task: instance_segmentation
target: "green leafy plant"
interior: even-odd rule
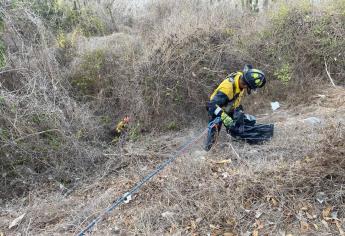
[[[137,124],[133,125],[133,127],[131,127],[128,134],[130,135],[128,136],[130,140],[135,141],[139,139],[141,135],[140,132],[140,125],[139,123],[135,123]]]
[[[167,130],[174,131],[178,130],[179,129],[178,124],[176,121],[173,121],[167,124]]]
[[[10,137],[9,132],[8,130],[4,128],[0,128],[0,140],[5,141],[9,139]]]
[[[64,141],[58,132],[54,131],[48,131],[41,134],[40,133],[40,138],[44,140],[48,145],[46,148],[50,148],[54,150],[57,150],[63,145]]]
[[[93,95],[97,93],[98,87],[99,78],[101,73],[101,70],[105,60],[105,52],[102,50],[95,50],[95,51],[88,53],[83,56],[79,72],[72,78],[72,86],[76,88],[81,96],[89,95]]]
[[[102,21],[95,13],[92,9],[86,6],[80,7],[75,1],[73,5],[70,2],[62,0],[55,0],[49,1],[35,0],[30,3],[33,10],[40,16],[45,19],[45,24],[51,28],[56,34],[60,34],[60,32],[72,32],[76,28],[81,28],[84,35],[88,37],[88,36],[99,35],[103,34],[105,30],[104,24]]]
[[[284,84],[288,84],[291,79],[292,75],[291,68],[289,64],[287,63],[285,63],[281,68],[277,70],[274,74],[278,80],[282,81]]]
[[[1,96],[0,97],[0,106],[6,105],[5,104],[5,98]]]

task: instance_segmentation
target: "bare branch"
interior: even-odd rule
[[[326,60],[324,57],[325,69],[327,74],[330,80],[332,85],[335,87],[336,87],[336,86],[332,78],[331,79],[330,71],[329,73]]]

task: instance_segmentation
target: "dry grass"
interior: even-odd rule
[[[250,146],[242,143],[232,142],[241,158],[236,158],[225,136],[215,149],[207,155],[196,148],[144,187],[131,203],[123,206],[97,227],[97,234],[115,234],[115,225],[124,233],[153,235],[170,234],[221,234],[228,232],[241,235],[258,230],[262,234],[276,235],[281,231],[324,235],[337,232],[337,227],[344,223],[343,178],[344,101],[342,89],[325,90],[324,58],[319,55],[324,53],[336,83],[341,85],[344,61],[343,55],[335,55],[343,46],[343,14],[340,8],[317,12],[292,9],[277,22],[261,15],[230,13],[223,5],[198,5],[198,1],[158,1],[147,7],[145,12],[134,17],[123,1],[96,3],[97,14],[90,14],[90,20],[99,15],[107,29],[100,35],[89,37],[95,31],[82,33],[79,27],[61,32],[49,27],[55,21],[49,22],[24,3],[14,7],[8,4],[0,6],[5,28],[0,34],[6,45],[7,66],[0,71],[0,139],[1,197],[0,230],[10,235],[17,233],[39,235],[75,233],[115,199],[164,159],[181,144],[196,133],[192,128],[178,132],[156,133],[141,137],[139,132],[144,126],[161,129],[177,129],[200,122],[204,113],[204,103],[212,89],[227,73],[241,68],[246,61],[264,69],[270,79],[267,89],[246,102],[249,112],[265,112],[269,109],[268,100],[277,99],[285,105],[282,111],[262,118],[276,123],[277,131],[273,141],[262,146]],[[140,141],[128,141],[123,149],[109,144],[108,130],[123,114],[131,114],[134,119],[130,137]],[[284,63],[289,63],[293,77],[288,84],[281,82],[289,72],[281,77],[275,75]],[[302,120],[309,116],[321,116],[327,125],[321,127],[307,126]],[[7,229],[10,222],[25,211],[26,215],[21,225],[13,230]],[[314,199],[321,191],[328,199],[321,205]],[[328,218],[331,214],[321,213],[329,206],[334,208],[329,211],[341,221]],[[300,30],[311,35],[320,33],[314,25],[321,27],[321,37],[306,37]],[[232,159],[230,164],[220,165],[213,162],[221,159]],[[310,78],[322,88],[310,89]],[[326,98],[314,94],[325,94]],[[104,4],[110,4],[108,11]]]
[[[262,119],[268,121],[275,121],[276,129],[274,140],[264,145],[249,145],[239,142],[228,142],[228,137],[224,136],[210,153],[201,152],[197,146],[156,177],[134,196],[134,200],[114,211],[95,228],[95,235],[111,235],[118,231],[131,235],[140,234],[147,235],[178,234],[203,235],[209,233],[216,235],[231,233],[235,235],[243,235],[257,231],[261,234],[275,235],[292,233],[294,235],[325,235],[339,233],[337,225],[344,228],[344,175],[345,163],[343,159],[344,153],[344,134],[345,129],[342,117],[345,112],[344,106],[337,106],[336,102],[342,103],[344,89],[327,90],[327,97],[315,99],[315,103],[306,111],[301,107],[294,110],[282,110]],[[17,231],[43,235],[54,233],[63,234],[76,232],[89,221],[132,186],[181,144],[197,133],[186,130],[180,133],[169,133],[156,140],[155,134],[135,143],[127,143],[122,154],[115,154],[114,159],[108,161],[109,168],[98,174],[90,183],[79,186],[66,194],[66,190],[59,189],[60,194],[45,194],[41,192],[33,192],[31,196],[24,199],[22,205],[9,205],[3,212],[3,225],[7,225],[10,219],[24,212],[28,213]],[[311,116],[317,116],[324,121],[322,126],[316,126],[305,123],[304,119]],[[231,159],[229,164],[217,164],[216,161]],[[230,145],[234,147],[240,158],[236,157]],[[58,184],[51,187],[58,190]]]

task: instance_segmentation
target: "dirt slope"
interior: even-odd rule
[[[275,122],[275,138],[265,145],[250,145],[240,142],[229,142],[231,138],[223,133],[216,147],[207,153],[201,150],[201,142],[143,187],[133,200],[117,209],[94,228],[94,235],[236,235],[340,235],[345,227],[345,148],[344,144],[345,122],[345,90],[340,88],[331,88],[307,101],[308,106],[302,105],[292,108],[282,106],[279,110],[258,116],[259,122]],[[0,235],[71,235],[76,233],[120,196],[182,144],[198,134],[198,128],[173,133],[149,135],[134,143],[127,143],[119,153],[110,148],[103,153],[113,157],[102,173],[95,173],[95,177],[87,183],[80,184],[71,189],[67,189],[60,183],[53,182],[42,190],[31,193],[28,197],[8,203],[0,210]],[[26,212],[21,224],[9,230],[8,227],[12,220]],[[322,122],[313,124],[307,118],[317,117]],[[222,164],[216,163],[223,160],[229,160]]]

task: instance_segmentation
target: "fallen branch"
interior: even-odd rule
[[[16,144],[16,142],[26,139],[33,136],[39,135],[44,133],[56,131],[61,132],[59,129],[51,129],[47,130],[39,132],[33,133],[28,135],[14,140],[9,143],[7,143],[0,147],[3,148],[12,144]]]
[[[332,78],[331,77],[331,76],[328,70],[326,59],[324,57],[325,69],[327,74],[333,86],[336,87],[336,86]]]
[[[14,68],[16,69],[11,69],[0,71],[0,74],[2,74],[15,71],[30,71],[26,68]]]

